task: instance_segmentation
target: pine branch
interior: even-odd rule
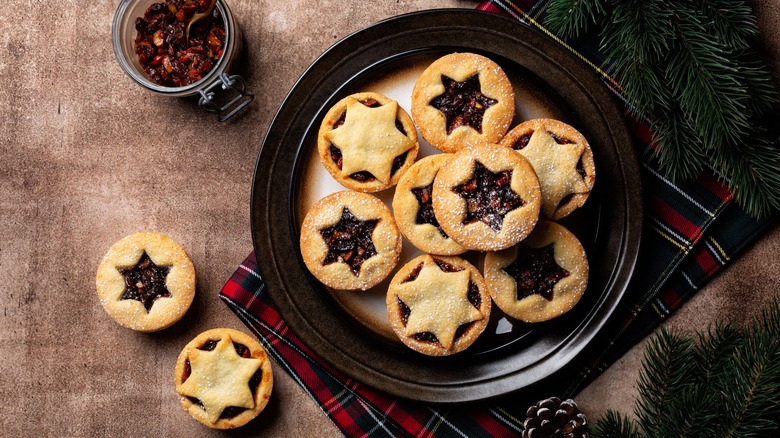
[[[694,379],[672,403],[668,408],[672,413],[670,423],[665,427],[667,436],[684,437],[719,436],[718,420],[723,414],[721,407],[722,403],[717,392],[712,391],[713,386],[719,384],[720,374],[744,338],[740,331],[728,325],[716,325],[708,330],[707,335],[699,334],[693,348],[693,355],[695,363],[690,364]]]
[[[780,210],[780,141],[768,141],[762,126],[780,125],[780,116],[771,113],[778,103],[777,91],[768,64],[757,56],[753,48],[758,31],[757,21],[743,0],[550,0],[545,23],[554,31],[566,37],[581,35],[590,25],[601,24],[601,50],[614,65],[624,96],[630,103],[629,108],[637,117],[650,119],[658,147],[656,151],[663,172],[673,179],[694,179],[706,165],[711,166],[726,182],[740,204],[753,216],[762,217]]]
[[[608,410],[604,417],[598,420],[593,429],[592,434],[597,437],[612,438],[640,438],[641,436],[634,422],[629,420],[619,413],[611,410]]]
[[[644,357],[644,365],[641,371],[638,383],[639,389],[639,397],[636,414],[640,421],[640,425],[645,436],[667,436],[662,429],[655,426],[665,424],[657,419],[670,419],[669,403],[675,395],[674,389],[683,387],[691,379],[690,370],[684,365],[692,360],[692,344],[691,340],[661,329],[658,334],[649,344]]]
[[[687,386],[680,391],[670,402],[666,408],[669,412],[668,419],[658,426],[662,433],[656,436],[685,438],[690,437],[696,438],[700,437],[719,436],[719,431],[717,427],[719,413],[716,408],[719,402],[718,397],[713,396],[709,391],[690,382]]]
[[[735,194],[737,202],[749,211],[757,212],[759,216],[764,216],[780,209],[780,174],[777,170],[780,163],[780,138],[771,143],[761,136],[754,135],[745,139],[728,148],[711,151],[710,159],[715,169],[723,175],[730,175],[730,180],[726,183]]]
[[[613,60],[616,69],[623,78],[633,78],[623,82],[623,91],[627,99],[635,105],[635,113],[641,116],[659,114],[671,103],[671,97],[663,74],[662,59],[674,37],[670,23],[671,13],[663,7],[664,0],[649,0],[636,2],[622,2],[615,4],[612,12],[613,20],[609,20],[604,26],[601,48],[609,59]]]
[[[704,22],[708,24],[709,34],[718,38],[726,46],[744,49],[749,48],[747,41],[757,37],[759,33],[758,25],[749,6],[744,3],[737,3],[731,0],[698,0],[693,2],[702,13]]]
[[[607,6],[608,0],[564,0],[550,3],[549,8],[550,8],[552,20],[547,23],[553,31],[565,38],[577,37],[586,32],[591,22],[596,22],[604,15]]]
[[[766,321],[756,319],[747,343],[736,351],[733,364],[728,370],[734,384],[722,388],[726,394],[726,400],[728,424],[720,431],[723,437],[769,436],[768,431],[778,431],[780,412],[780,340],[767,330]]]
[[[707,155],[703,144],[695,129],[691,120],[687,119],[682,111],[676,110],[678,103],[672,103],[666,119],[661,122],[657,121],[653,123],[654,141],[662,146],[656,154],[662,171],[673,180],[694,179],[702,169]]]
[[[695,339],[659,329],[648,345],[639,378],[640,392],[635,411],[638,422],[633,421],[618,413],[610,411],[604,418],[598,420],[592,432],[594,437],[637,437],[676,436],[762,437],[780,436],[780,296],[771,302],[754,321],[751,328],[739,328],[729,325],[715,325],[705,334],[698,334]]]
[[[611,59],[616,59],[622,57],[624,53],[635,52],[641,62],[647,62],[660,61],[669,49],[669,43],[673,41],[675,37],[670,21],[672,17],[672,13],[667,4],[667,0],[632,0],[628,1],[612,2],[611,15],[604,25],[603,37],[601,45],[606,55]],[[551,7],[548,11],[550,18],[554,17],[552,5],[561,0],[551,1]]]
[[[739,70],[738,75],[741,81],[746,87],[746,95],[749,96],[746,103],[749,110],[759,116],[769,113],[778,102],[778,93],[772,78],[772,73],[767,63],[763,60],[757,58],[748,51],[742,51],[735,54],[734,58]]]
[[[708,387],[717,379],[719,374],[727,365],[731,361],[739,346],[746,342],[746,336],[742,331],[731,325],[716,324],[705,333],[699,333],[697,336],[697,343],[694,349],[695,356],[697,360],[696,366],[698,367],[697,382],[697,386]]]
[[[777,423],[771,419],[777,416],[777,386],[778,364],[770,361],[773,356],[777,359],[777,346],[772,346],[768,339],[762,337],[749,347],[745,348],[737,357],[737,362],[730,373],[735,379],[735,384],[726,388],[728,423],[728,427],[721,430],[722,436],[727,437],[746,437],[764,431],[777,430]]]
[[[753,327],[753,332],[766,331],[769,336],[780,340],[780,297],[778,297],[773,300],[771,304],[762,310],[759,318],[754,318]]]
[[[673,23],[677,38],[670,48],[667,58],[665,75],[668,79],[672,94],[678,97],[681,110],[692,117],[693,124],[707,149],[715,149],[734,143],[750,129],[749,115],[744,103],[746,97],[745,88],[740,84],[735,76],[738,70],[731,60],[727,58],[729,54],[709,36],[697,13],[684,5],[680,5],[674,9]]]

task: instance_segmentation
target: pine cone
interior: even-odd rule
[[[579,412],[577,405],[571,398],[563,401],[556,397],[552,397],[541,401],[527,409],[523,438],[588,438],[588,423],[585,415]]]

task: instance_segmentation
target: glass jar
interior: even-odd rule
[[[134,47],[134,43],[137,32],[135,28],[136,18],[142,17],[149,6],[162,0],[122,0],[115,14],[112,27],[112,38],[114,51],[119,64],[126,74],[143,87],[158,94],[175,97],[200,96],[198,103],[201,108],[210,113],[217,114],[220,121],[225,121],[250,103],[255,96],[247,90],[245,82],[241,76],[230,73],[241,52],[242,46],[242,38],[240,29],[230,9],[223,0],[217,0],[216,6],[224,20],[225,28],[225,40],[223,54],[209,72],[200,81],[181,87],[168,87],[159,85],[151,80],[143,70]],[[217,93],[229,95],[224,96]]]

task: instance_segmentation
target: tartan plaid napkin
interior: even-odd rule
[[[635,275],[624,299],[597,338],[561,374],[571,378],[548,388],[548,393],[534,395],[539,398],[555,395],[566,397],[573,396],[640,340],[652,331],[762,234],[775,220],[755,221],[732,202],[732,193],[710,172],[703,172],[695,182],[673,183],[658,172],[658,164],[652,157],[651,134],[646,124],[628,118],[629,126],[635,137],[643,180],[646,215],[642,250]],[[346,436],[508,436],[521,434],[527,405],[537,400],[526,400],[514,395],[488,401],[449,406],[426,404],[388,395],[356,381],[336,370],[316,356],[288,327],[271,303],[256,265],[255,254],[251,252],[223,288],[219,296],[237,316],[257,335],[277,364],[294,378]],[[555,39],[538,21],[547,4],[545,0],[495,0],[481,3],[477,9],[511,16],[543,31]],[[619,98],[623,99],[611,74],[611,67],[602,62],[593,42],[570,46],[558,41],[588,62]]]

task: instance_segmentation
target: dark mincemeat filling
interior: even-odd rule
[[[587,175],[587,173],[584,167],[584,165],[582,161],[582,159],[580,159],[577,164],[576,169],[579,175],[584,179]]]
[[[532,136],[532,133],[528,133],[530,134],[525,134],[520,137],[514,144],[512,147],[516,150],[520,150],[526,148],[529,143]]]
[[[416,218],[416,224],[430,224],[434,226],[444,238],[448,238],[448,235],[444,232],[435,216],[432,203],[432,188],[433,184],[432,183],[426,186],[411,189],[411,191],[417,200],[419,205],[419,207]]]
[[[505,215],[511,211],[524,205],[524,201],[511,189],[512,170],[495,173],[491,172],[481,163],[476,161],[472,179],[461,185],[457,186],[451,189],[466,200],[467,206],[466,216],[463,221],[464,225],[479,221],[484,222],[497,232],[501,230]]]
[[[330,148],[330,159],[336,164],[339,169],[341,169],[343,165],[343,159],[341,151],[331,143]],[[393,176],[401,167],[405,162],[408,154],[408,150],[400,155],[394,158],[391,168],[391,176]],[[359,182],[365,182],[372,181],[376,179],[369,171],[361,171],[360,172],[356,172],[350,175],[351,178]]]
[[[517,299],[520,300],[533,294],[538,294],[550,302],[553,298],[553,288],[561,279],[570,276],[569,272],[558,265],[554,258],[554,243],[544,247],[536,249],[523,244],[518,245],[518,258],[502,270],[516,280],[517,286]]]
[[[165,284],[165,280],[170,270],[170,266],[157,266],[151,259],[145,251],[136,266],[125,268],[117,268],[124,279],[125,289],[120,300],[125,300],[130,299],[140,301],[148,313],[156,300],[161,297],[170,297],[171,295]]]
[[[233,345],[235,350],[238,355],[245,358],[249,358],[251,355],[249,348],[242,344],[233,342]],[[202,345],[198,349],[206,351],[213,351],[216,347],[219,341],[215,340],[208,340]]]
[[[482,94],[479,75],[476,74],[461,82],[456,81],[444,75],[440,76],[445,89],[444,93],[431,100],[430,105],[439,110],[445,115],[448,135],[459,126],[469,126],[482,134],[482,124],[485,111],[498,102]]]
[[[373,232],[380,219],[361,221],[356,218],[347,207],[344,207],[339,222],[330,227],[324,228],[320,232],[328,247],[328,252],[322,264],[326,265],[336,262],[342,262],[348,265],[353,275],[358,276],[362,265],[366,260],[377,254],[372,238]]]
[[[432,259],[437,266],[438,266],[441,271],[450,273],[451,272],[458,272],[463,271],[464,268],[454,266],[440,259],[436,258]]]
[[[403,282],[404,283],[414,281],[418,276],[420,272],[424,265],[424,263],[420,263],[419,265],[414,268]]]
[[[137,33],[134,43],[134,49],[143,70],[156,84],[169,87],[180,87],[199,81],[210,71],[222,56],[226,37],[225,23],[217,7],[211,14],[192,25],[188,41],[186,33],[187,24],[196,13],[205,12],[210,4],[210,0],[165,0],[165,2],[154,3],[148,7],[143,16],[136,18],[135,27]]]

